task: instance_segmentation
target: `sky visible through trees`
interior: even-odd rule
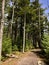
[[[47,13],[49,12],[49,0],[39,0],[40,2],[41,4],[42,2],[42,7],[45,8],[46,8],[48,9],[44,12]]]
[[[44,8],[48,8],[45,10],[45,13],[49,13],[49,0],[39,0],[39,2],[43,5],[40,7]],[[30,0],[30,2],[31,2],[36,0]],[[11,1],[10,4],[12,5]]]
[[[39,0],[40,4],[42,4],[41,8],[42,6],[42,8],[46,8],[45,13],[47,17],[49,20],[49,16],[47,16],[47,15],[49,12],[49,0]],[[36,0],[30,0],[31,2]]]
[[[49,21],[49,14],[48,17],[47,14],[49,13],[49,0],[39,0],[39,2],[43,5],[40,7],[45,8],[46,8],[45,12],[45,16],[46,15]]]

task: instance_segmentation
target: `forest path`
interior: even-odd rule
[[[38,63],[40,61],[41,64],[39,64],[40,65],[45,65],[45,64],[42,57],[41,58],[38,54],[38,52],[42,51],[39,49],[35,49],[30,52],[25,52],[22,56],[17,59],[15,58],[11,58],[5,61],[5,63],[4,61],[2,65],[38,65]]]

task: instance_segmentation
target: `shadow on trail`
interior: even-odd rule
[[[39,56],[39,57],[44,59],[46,57],[44,56],[45,52],[44,51],[36,49],[35,52],[34,50],[30,52],[34,52],[37,56]]]
[[[47,58],[46,60],[45,52],[40,49],[40,50],[37,49],[32,51],[31,52],[35,53],[38,57],[42,59],[42,61],[46,64],[44,65],[49,65],[49,62]]]

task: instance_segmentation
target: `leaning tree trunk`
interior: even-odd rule
[[[25,33],[26,21],[26,13],[24,13],[24,22],[23,33],[23,54],[25,50]]]
[[[4,12],[5,0],[2,0],[2,16],[0,29],[0,62],[1,60],[1,56],[2,46],[2,42],[3,34],[4,22]]]

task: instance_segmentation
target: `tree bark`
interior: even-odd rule
[[[3,34],[4,22],[4,10],[5,4],[5,0],[2,0],[2,16],[0,29],[0,60],[1,62],[1,58],[2,46],[2,42]]]
[[[23,31],[24,29],[23,34],[23,54],[25,50],[25,33],[26,21],[26,13],[24,13],[24,26]]]

